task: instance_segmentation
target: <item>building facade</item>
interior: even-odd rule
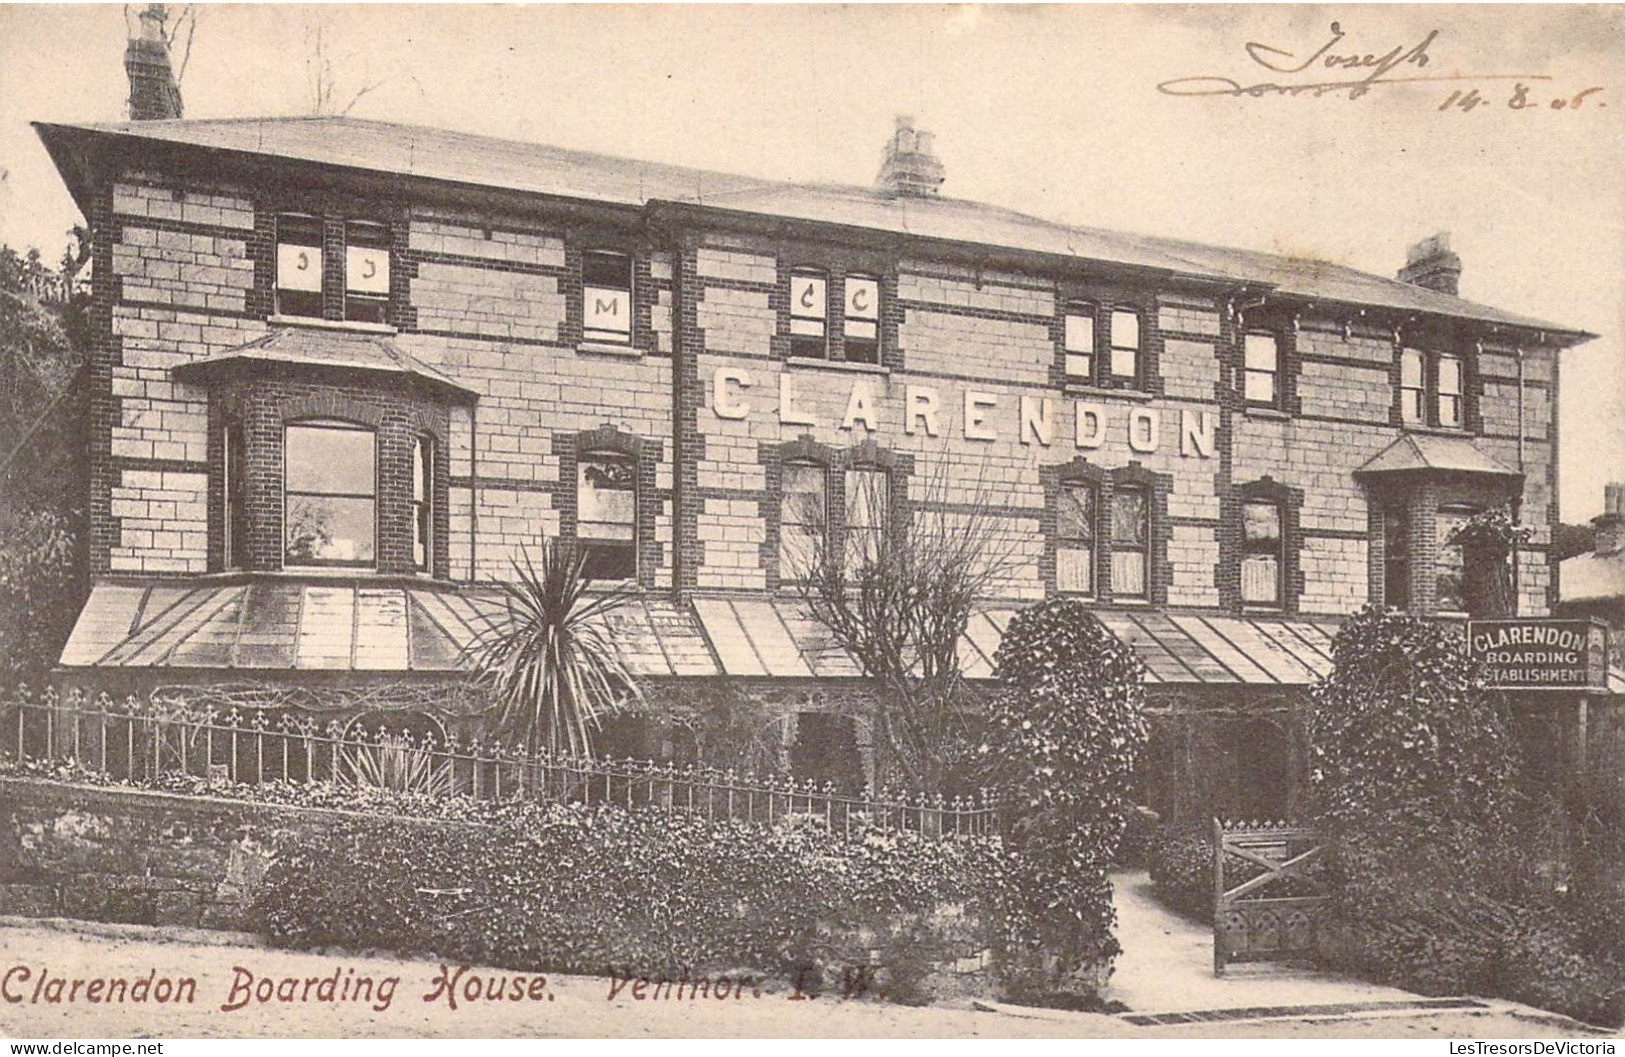
[[[1337,621],[1369,601],[1459,617],[1461,560],[1448,532],[1473,512],[1511,502],[1535,534],[1514,556],[1519,613],[1547,614],[1556,600],[1557,400],[1560,352],[1591,335],[1459,299],[1460,262],[1441,238],[1417,245],[1397,280],[1312,261],[1077,228],[939,194],[944,172],[928,136],[900,119],[875,188],[793,185],[378,122],[319,118],[37,126],[94,234],[90,550],[95,585],[61,663],[64,682],[97,688],[359,712],[402,707],[464,729],[479,722],[456,688],[461,655],[524,549],[557,537],[588,547],[595,574],[634,587],[638,599],[616,616],[618,640],[654,699],[685,713],[749,701],[793,771],[858,783],[875,777],[867,699],[857,668],[807,613],[796,572],[818,537],[858,547],[894,516],[993,517],[1008,561],[961,645],[967,674],[984,680],[1010,614],[1048,596],[1085,599],[1148,663],[1152,711],[1170,718],[1153,764],[1188,780],[1152,795],[1164,811],[1287,811],[1302,750],[1289,718],[1306,685],[1328,670]],[[640,749],[682,755],[668,733]]]

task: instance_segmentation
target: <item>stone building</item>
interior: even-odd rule
[[[95,585],[60,663],[65,683],[352,711],[409,706],[451,725],[473,723],[452,687],[485,599],[527,546],[558,536],[590,547],[596,572],[637,588],[616,632],[653,698],[685,711],[745,704],[798,772],[860,781],[874,774],[867,700],[855,666],[808,615],[795,584],[795,556],[818,531],[854,540],[913,507],[990,508],[1017,559],[968,630],[962,652],[969,675],[984,680],[1010,614],[1047,596],[1084,598],[1147,662],[1152,708],[1168,720],[1154,756],[1159,773],[1188,776],[1149,793],[1164,811],[1287,811],[1302,758],[1291,710],[1328,662],[1338,619],[1370,601],[1457,617],[1461,562],[1448,531],[1473,511],[1511,502],[1534,531],[1513,569],[1520,612],[1543,615],[1554,603],[1559,353],[1591,335],[1458,298],[1459,259],[1441,236],[1414,246],[1397,280],[1316,261],[1068,226],[939,193],[946,176],[929,135],[900,118],[874,187],[782,183],[423,128],[341,118],[178,120],[163,91],[144,91],[142,119],[120,124],[38,124],[38,132],[94,232],[90,548]],[[669,733],[648,752],[691,751]]]

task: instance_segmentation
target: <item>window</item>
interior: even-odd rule
[[[1390,508],[1383,512],[1383,537],[1384,571],[1383,589],[1384,605],[1390,608],[1405,609],[1409,607],[1409,573],[1410,565],[1409,528],[1408,521],[1402,508]]]
[[[222,558],[226,569],[238,569],[246,566],[248,534],[245,473],[246,465],[243,432],[240,424],[230,423],[222,430],[223,499],[224,503]]]
[[[636,574],[636,510],[637,506],[636,463],[631,457],[612,453],[591,453],[582,455],[578,462],[577,503],[577,539],[586,551],[585,572],[593,579],[628,579]]]
[[[1093,381],[1095,354],[1095,306],[1084,303],[1072,303],[1067,306],[1064,324],[1064,371],[1068,381],[1088,384]]]
[[[587,251],[582,254],[583,314],[583,340],[625,345],[630,345],[632,337],[632,264],[630,256],[622,253],[605,251]]]
[[[848,275],[845,280],[845,307],[844,324],[846,361],[875,364],[880,363],[879,346],[879,308],[880,290],[878,278],[860,275]]]
[[[1403,423],[1408,424],[1425,424],[1425,357],[1420,350],[1407,348],[1402,351],[1401,370],[1401,412]]]
[[[1094,594],[1094,548],[1097,493],[1093,486],[1079,483],[1063,483],[1059,493],[1056,536],[1056,588],[1059,592],[1090,596]]]
[[[389,232],[384,225],[367,222],[348,222],[345,227],[345,320],[385,323],[390,289]]]
[[[276,223],[276,312],[281,315],[319,317],[323,315],[323,223],[318,217],[295,214],[285,214],[278,217]]]
[[[434,440],[427,436],[420,436],[413,442],[412,457],[412,547],[414,568],[426,572],[431,571],[434,510],[433,506],[434,486]]]
[[[286,426],[284,437],[285,564],[301,566],[369,566],[375,562],[376,478],[374,432],[340,422],[310,422]]]
[[[1461,429],[1465,424],[1464,367],[1462,357],[1454,353],[1427,353],[1420,349],[1406,348],[1401,351],[1401,420],[1406,425]]]
[[[1282,603],[1283,539],[1281,505],[1273,501],[1249,501],[1242,504],[1241,598],[1244,605],[1279,607]]]
[[[889,478],[885,470],[869,469],[852,469],[845,474],[845,555],[848,573],[853,572],[864,564],[877,561],[881,556],[890,513]]]
[[[1455,613],[1464,612],[1466,607],[1462,591],[1463,583],[1464,559],[1461,545],[1449,543],[1451,535],[1477,512],[1471,507],[1452,506],[1439,508],[1435,518],[1436,543],[1436,606],[1439,611]]]
[[[795,581],[812,577],[827,524],[826,475],[823,467],[812,463],[792,462],[782,467],[779,549],[779,576],[782,581]]]
[[[828,311],[826,278],[822,272],[807,270],[795,270],[791,275],[790,298],[790,315],[791,355],[810,358],[826,358],[828,354],[826,320]]]
[[[1439,426],[1458,428],[1463,425],[1462,370],[1460,357],[1452,354],[1442,354],[1437,359],[1436,376],[1437,382],[1436,405],[1436,422]]]
[[[1111,379],[1114,384],[1129,385],[1135,384],[1139,377],[1141,342],[1141,323],[1139,313],[1126,309],[1116,309],[1110,315],[1110,357],[1109,366]]]
[[[1149,498],[1146,489],[1138,486],[1117,486],[1112,499],[1111,542],[1112,595],[1119,598],[1148,598],[1148,574],[1150,541],[1149,522]]]
[[[1244,398],[1248,405],[1262,407],[1278,407],[1280,400],[1279,374],[1280,370],[1279,342],[1276,335],[1271,333],[1248,333],[1244,340]]]

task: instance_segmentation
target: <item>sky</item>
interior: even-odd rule
[[[1462,296],[1601,336],[1563,356],[1560,512],[1571,523],[1600,513],[1604,482],[1625,479],[1625,7],[1344,5],[806,6],[409,6],[369,5],[200,5],[182,89],[189,119],[309,113],[316,31],[335,72],[335,97],[353,116],[440,127],[773,178],[871,184],[895,115],[906,112],[934,134],[948,175],[942,193],[994,203],[1055,220],[1330,260],[1392,275],[1410,243],[1444,230],[1463,259]],[[0,242],[41,248],[54,261],[79,215],[28,122],[123,120],[125,17],[120,5],[0,5]],[[1386,76],[1438,79],[1377,85],[1364,93],[1171,96],[1157,86],[1176,79],[1220,75],[1242,84],[1304,84],[1371,74],[1372,69],[1326,68],[1328,57],[1405,56]]]

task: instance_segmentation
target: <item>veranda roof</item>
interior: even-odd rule
[[[452,673],[459,669],[468,646],[485,629],[505,618],[500,592],[410,581],[319,580],[261,577],[206,581],[106,581],[96,584],[60,660],[65,669],[201,669],[252,672]],[[637,598],[607,618],[632,672],[643,677],[856,678],[860,669],[798,598],[698,597],[687,605],[660,598]],[[1335,623],[1323,618],[1199,615],[1152,610],[1100,609],[1096,615],[1143,659],[1149,683],[1194,684],[1305,685],[1329,671]],[[960,644],[962,668],[971,679],[991,679],[997,647],[1017,607],[990,607],[974,615]]]

